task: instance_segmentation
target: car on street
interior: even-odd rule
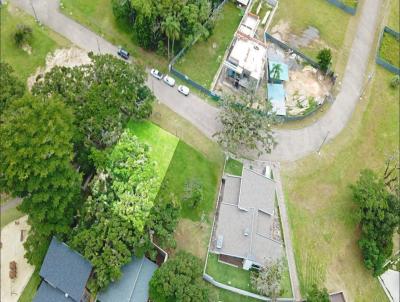
[[[188,96],[190,91],[188,87],[183,85],[179,85],[178,87],[178,91],[183,94],[183,95]]]
[[[151,69],[150,71],[151,75],[158,79],[159,80],[161,80],[163,77],[163,75],[159,70],[155,69]]]
[[[126,60],[128,60],[130,55],[129,52],[124,49],[120,47],[118,50],[117,54],[121,57]]]
[[[163,79],[164,82],[168,85],[172,87],[175,85],[175,79],[167,75],[165,75],[165,77]]]

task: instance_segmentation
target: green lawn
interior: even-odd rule
[[[347,301],[388,301],[377,279],[373,278],[370,272],[365,269],[357,243],[359,232],[355,215],[355,206],[352,200],[349,185],[355,182],[363,168],[371,168],[379,173],[383,173],[385,159],[389,155],[399,151],[399,90],[390,89],[389,83],[393,75],[379,66],[376,66],[376,73],[366,96],[358,106],[348,126],[334,140],[323,147],[321,155],[312,155],[295,163],[283,165],[283,182],[290,221],[298,273],[303,294],[314,282],[327,287],[329,291],[345,290]]]
[[[341,0],[342,3],[350,7],[356,8],[358,4],[358,0]]]
[[[14,206],[13,208],[9,208],[8,210],[1,212],[0,220],[1,229],[9,223],[23,216],[24,214],[16,209]]]
[[[30,279],[24,290],[21,295],[18,301],[19,302],[31,302],[33,299],[37,289],[41,281],[41,279],[37,270],[35,270]]]
[[[240,176],[242,175],[243,165],[241,162],[231,158],[229,158],[226,162],[225,169],[225,173],[233,175]]]
[[[382,41],[379,53],[381,58],[385,60],[393,65],[397,67],[400,67],[400,41],[390,34],[386,33],[384,33],[382,39]]]
[[[396,0],[395,0],[391,2],[390,15],[389,14],[388,26],[392,29],[398,32],[400,31],[400,21],[399,23],[400,17],[400,1]]]
[[[222,9],[221,15],[217,19],[213,33],[206,41],[199,41],[187,51],[187,53],[175,64],[175,68],[187,75],[193,80],[207,88],[209,88],[218,69],[222,61],[225,52],[230,43],[242,17],[242,13],[233,2],[228,1]]]
[[[138,122],[134,121],[130,121],[127,126],[128,130],[139,138],[139,140],[149,145],[150,147],[150,159],[157,163],[157,170],[160,182],[162,182],[166,174],[171,161],[174,155],[174,153],[179,141],[179,139],[175,136],[152,123],[147,121]]]
[[[1,59],[10,64],[16,72],[16,75],[22,80],[26,80],[36,69],[36,68],[45,64],[45,59],[47,54],[55,50],[56,48],[68,46],[69,42],[57,34],[46,28],[38,26],[34,19],[28,15],[10,5],[2,5],[0,10],[1,18],[1,37],[0,41]],[[13,35],[18,24],[23,24],[31,26],[33,30],[32,49],[31,55],[17,47],[14,42]]]
[[[311,57],[315,58],[319,50],[325,46],[331,47],[334,61],[335,62],[339,56],[339,53],[342,49],[345,38],[347,26],[351,17],[352,16],[339,9],[325,0],[279,0],[279,6],[273,19],[270,29],[272,29],[278,22],[288,22],[290,27],[290,32],[297,35],[301,35],[304,30],[309,26],[313,26],[319,30],[321,43],[313,43],[311,46],[300,49],[305,53]]]
[[[167,60],[153,52],[145,50],[138,46],[128,25],[124,24],[119,24],[115,19],[112,10],[112,1],[108,0],[62,0],[64,8],[62,10],[67,16],[72,18],[99,34],[112,43],[116,45],[121,45],[128,50],[135,59],[145,65],[150,66],[155,66],[164,71],[167,69]]]
[[[176,149],[170,165],[164,180],[162,189],[159,198],[165,197],[166,199],[172,192],[182,203],[182,207],[181,214],[182,218],[187,218],[193,221],[199,221],[203,213],[207,219],[214,208],[219,184],[221,169],[221,162],[214,162],[210,160],[200,152],[196,150],[181,140]],[[203,202],[193,209],[184,203],[185,187],[188,181],[193,181],[202,185],[203,189]]]

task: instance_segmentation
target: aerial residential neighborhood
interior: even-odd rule
[[[5,302],[252,302],[260,301],[305,302],[400,302],[400,0],[5,0],[0,2],[0,212],[1,300]]]

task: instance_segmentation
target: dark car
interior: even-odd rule
[[[124,59],[128,60],[130,55],[128,51],[124,50],[123,48],[119,48],[117,54],[118,52],[118,55]]]

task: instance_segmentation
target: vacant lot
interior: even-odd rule
[[[280,0],[278,9],[273,19],[270,29],[279,23],[288,25],[288,31],[292,34],[299,36],[310,26],[315,27],[319,32],[320,37],[309,46],[300,48],[303,52],[315,58],[318,52],[322,48],[327,47],[332,48],[334,63],[339,56],[339,53],[342,49],[345,38],[347,26],[351,17],[352,16],[341,10],[324,0]]]
[[[2,5],[0,10],[1,18],[1,59],[10,64],[16,72],[16,75],[22,80],[26,80],[30,74],[34,72],[36,68],[45,64],[46,55],[59,47],[67,46],[69,42],[57,34],[44,27],[38,26],[34,19],[11,5]],[[18,24],[24,24],[30,26],[33,31],[33,35],[30,53],[16,46],[13,35]]]
[[[166,59],[157,55],[153,52],[147,51],[137,45],[135,38],[130,30],[129,25],[123,24],[119,24],[115,19],[112,10],[112,1],[108,0],[87,0],[83,1],[79,0],[63,0],[62,2],[64,6],[63,11],[66,15],[74,19],[100,35],[115,45],[121,45],[129,51],[134,58],[143,64],[150,66],[158,66],[159,69],[165,70],[167,67],[167,63]]]
[[[233,38],[233,35],[237,28],[242,17],[242,12],[237,8],[233,2],[228,1],[223,7],[221,12],[216,22],[212,35],[205,41],[199,41],[187,51],[177,64],[175,64],[175,68],[187,75],[192,79],[203,86],[209,88],[218,69],[223,59],[224,54],[226,50]]]
[[[400,67],[400,41],[396,39],[397,38],[392,35],[387,33],[383,33],[382,41],[380,51],[380,57],[382,58],[391,64],[397,67]]]
[[[354,214],[355,206],[352,200],[349,185],[355,182],[363,168],[371,168],[379,173],[383,173],[385,159],[399,149],[399,91],[390,88],[389,83],[393,75],[377,65],[371,89],[357,108],[350,124],[338,137],[324,147],[320,156],[314,155],[295,163],[284,166],[284,185],[292,231],[297,267],[303,294],[314,283],[327,286],[328,290],[333,291],[344,290],[348,301],[387,301],[378,281],[364,267],[357,241],[359,237],[357,219]]]

